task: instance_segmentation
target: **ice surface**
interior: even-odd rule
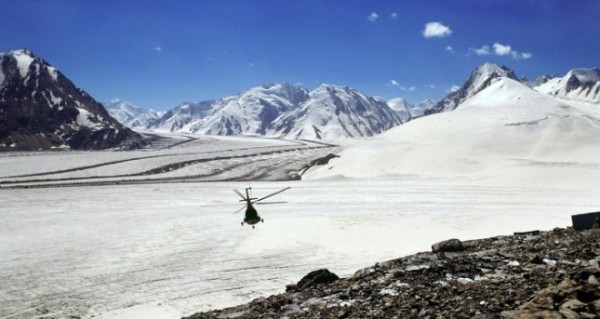
[[[163,318],[173,318],[171,310],[183,315],[206,309],[228,306],[248,301],[256,297],[282,292],[287,284],[296,282],[309,271],[325,267],[343,277],[378,262],[429,249],[432,243],[449,238],[468,239],[569,225],[570,214],[597,209],[599,195],[595,189],[552,185],[533,187],[497,187],[479,184],[475,181],[414,177],[388,179],[252,183],[254,195],[266,194],[287,186],[293,187],[277,197],[288,204],[262,206],[257,209],[266,222],[253,229],[239,224],[243,216],[231,214],[240,206],[232,189],[242,189],[246,183],[192,183],[94,187],[9,190],[0,192],[2,206],[0,224],[0,316],[30,317],[43,311],[59,316],[78,315],[89,318],[93,315],[123,313],[128,310],[131,319],[137,306],[141,312],[160,304],[166,314]]]

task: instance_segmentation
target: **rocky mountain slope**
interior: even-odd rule
[[[542,232],[536,231],[461,242],[458,238],[432,245],[432,252],[426,252],[380,263],[368,268],[357,271],[353,276],[341,279],[326,270],[311,272],[296,284],[289,285],[285,293],[255,300],[247,304],[226,309],[194,314],[187,319],[224,318],[478,318],[520,319],[529,318],[598,318],[600,314],[600,229],[595,229],[577,232],[570,228]]]
[[[596,68],[591,69],[579,68],[569,71],[564,77],[546,77],[540,79],[534,89],[542,93],[548,94],[555,97],[568,100],[600,104],[600,70]]]
[[[125,127],[110,116],[103,107],[84,91],[78,88],[58,70],[28,50],[18,50],[0,54],[0,150],[40,150],[60,148],[65,149],[104,149],[114,147],[128,141],[133,143],[140,138],[138,134]]]

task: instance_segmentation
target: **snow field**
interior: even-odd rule
[[[232,188],[243,190],[245,183],[195,183],[10,190],[0,191],[0,255],[0,317],[29,317],[46,313],[58,316],[77,315],[87,318],[94,316],[133,318],[151,309],[166,318],[242,303],[257,297],[282,292],[287,284],[296,282],[309,271],[324,267],[343,277],[378,262],[429,249],[434,242],[454,237],[464,240],[530,230],[569,226],[571,214],[592,211],[599,204],[595,189],[551,187],[494,187],[467,180],[402,176],[397,178],[363,180],[347,179],[293,182],[264,182],[252,184],[254,196],[262,196],[287,186],[293,187],[275,198],[288,204],[258,206],[259,213],[266,220],[254,229],[239,224],[244,215],[232,213],[240,207]]]

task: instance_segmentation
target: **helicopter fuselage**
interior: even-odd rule
[[[262,221],[256,210],[253,206],[253,205],[249,203],[248,202],[247,207],[245,214],[244,223],[246,223],[252,225],[256,224]]]

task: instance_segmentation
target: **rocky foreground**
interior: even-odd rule
[[[557,230],[541,232],[516,233],[512,236],[502,236],[463,242],[455,239],[433,245],[432,251],[383,262],[357,272],[351,277],[341,279],[326,270],[320,270],[310,273],[297,284],[289,285],[286,293],[257,299],[247,304],[221,310],[195,314],[188,318],[427,318],[600,318],[600,228],[578,232],[570,228]]]

